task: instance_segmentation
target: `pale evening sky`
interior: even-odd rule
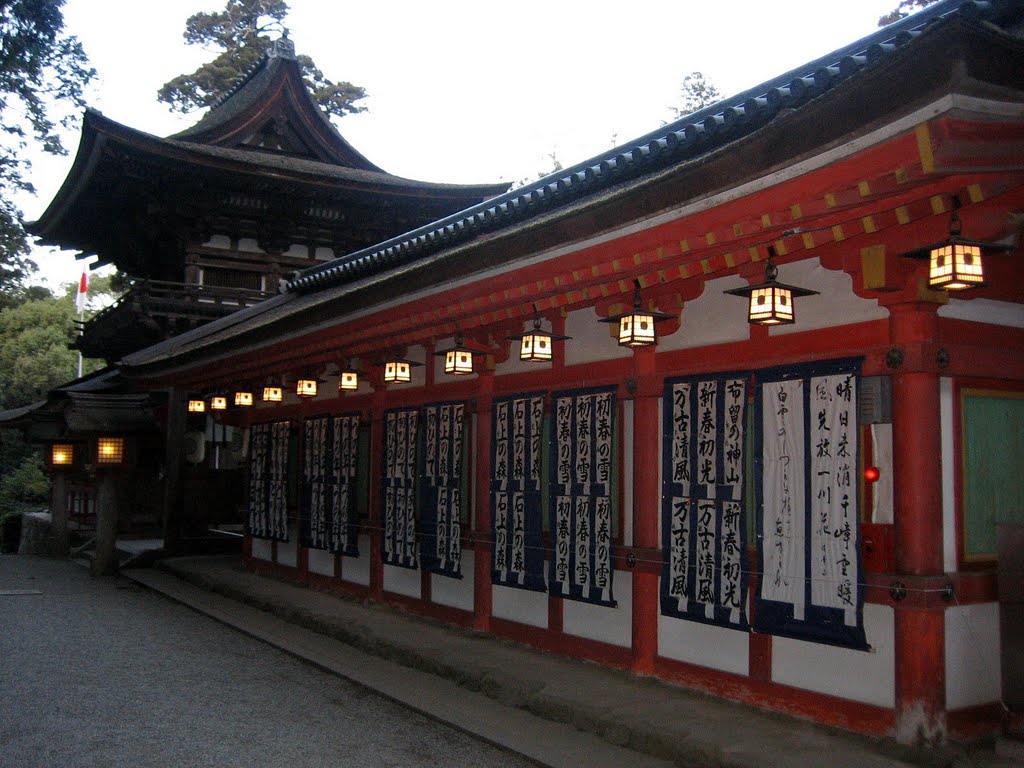
[[[482,3],[477,0],[345,2],[322,0],[291,0],[287,25],[298,52],[311,56],[329,80],[347,80],[366,88],[368,112],[335,121],[343,135],[372,162],[397,176],[430,181],[464,183],[521,180],[550,168],[552,151],[565,167],[654,129],[670,117],[683,76],[698,69],[728,97],[876,31],[878,18],[896,6],[899,0],[741,0],[714,3],[685,0],[628,4],[609,0],[520,0],[515,3]],[[164,137],[198,121],[198,114],[179,116],[155,99],[162,83],[209,60],[214,54],[183,42],[184,20],[194,12],[223,10],[224,0],[68,0],[65,9],[66,28],[80,39],[98,75],[87,96],[88,104],[121,123]],[[35,159],[32,177],[39,195],[19,200],[28,221],[39,217],[68,172],[78,143],[78,130],[67,137],[68,157]],[[82,268],[71,252],[35,249],[42,280],[52,287],[77,280]]]

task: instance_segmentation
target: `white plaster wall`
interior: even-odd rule
[[[322,246],[318,246],[314,253],[314,258],[323,261],[334,259],[334,252],[332,248]]]
[[[779,269],[778,282],[818,291],[819,295],[795,298],[795,324],[770,327],[769,334],[773,336],[888,318],[888,311],[875,300],[862,298],[853,293],[851,276],[845,272],[828,270],[821,266],[818,258],[782,265]],[[747,309],[741,306],[741,313]]]
[[[572,337],[571,341],[566,342],[565,353],[565,363],[569,366],[573,365],[627,357],[633,354],[629,348],[618,346],[617,336],[611,336],[609,331],[610,325],[601,321],[593,307],[572,312],[567,316],[565,334]]]
[[[470,611],[474,610],[474,551],[462,549],[461,566],[462,579],[457,579],[437,574],[431,574],[431,594],[433,603]]]
[[[203,244],[205,247],[229,249],[231,248],[231,239],[226,235],[212,235],[208,241]]]
[[[260,253],[264,253],[264,251],[259,247],[256,238],[240,238],[236,250]]]
[[[360,556],[356,558],[342,556],[342,580],[348,582],[368,586],[370,582],[371,538],[367,535],[360,535],[358,542]]]
[[[1024,328],[1024,306],[1015,303],[998,301],[986,299],[974,299],[966,300],[951,297],[946,305],[940,307],[937,314],[941,317],[973,321],[1019,328]]]
[[[731,276],[708,281],[699,297],[684,304],[679,331],[666,336],[659,336],[658,351],[665,351],[747,340],[751,331],[746,316],[747,307],[743,299],[722,293],[728,289],[746,287],[748,282],[735,274]]]
[[[747,676],[749,672],[749,633],[663,615],[659,615],[658,626],[658,655],[665,658],[694,664],[708,668]]]
[[[289,540],[286,542],[278,542],[277,547],[277,563],[284,566],[293,567],[297,567],[297,542],[298,532],[296,526],[292,526],[289,530]]]
[[[872,649],[867,652],[777,636],[773,638],[772,655],[772,681],[778,683],[887,708],[895,707],[894,613],[891,607],[872,604],[864,604],[864,622],[867,641]]]
[[[305,259],[310,257],[308,246],[296,244],[293,243],[283,255],[285,256]]]
[[[317,549],[310,549],[308,552],[308,570],[312,573],[334,577],[335,555],[328,551]]]
[[[422,595],[421,584],[421,571],[413,570],[385,564],[383,568],[383,587],[384,591],[421,599]]]
[[[613,608],[571,600],[563,600],[563,633],[623,647],[631,647],[632,603],[632,573],[616,571],[613,578],[613,595],[618,605]]]
[[[253,558],[268,561],[272,561],[272,543],[269,539],[253,538],[251,541],[251,554]]]
[[[548,628],[548,593],[521,589],[495,584],[492,587],[492,617],[523,624],[544,628]],[[545,564],[545,574],[547,571],[547,564]]]
[[[985,603],[948,608],[945,614],[946,705],[949,710],[1001,701],[1002,683],[999,614],[999,603]]]

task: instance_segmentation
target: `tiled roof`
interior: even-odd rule
[[[451,246],[547,212],[625,181],[702,156],[767,124],[783,110],[798,109],[842,81],[878,63],[925,32],[927,28],[957,13],[995,23],[1022,15],[1021,0],[944,0],[858,41],[749,90],[713,104],[596,157],[379,244],[336,259],[301,272],[286,288],[291,292],[310,292],[362,278],[414,261]]]

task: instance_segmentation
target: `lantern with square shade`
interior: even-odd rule
[[[640,347],[653,345],[657,343],[656,323],[664,320],[673,319],[673,315],[658,311],[644,308],[640,296],[640,280],[634,280],[635,288],[633,306],[631,310],[602,319],[601,322],[610,323],[618,323],[619,330],[618,337],[618,345],[629,347]]]
[[[747,297],[749,301],[748,310],[748,323],[769,326],[774,325],[791,324],[795,322],[794,297],[815,295],[819,292],[777,282],[778,270],[774,263],[775,249],[769,245],[768,252],[769,256],[765,268],[765,282],[756,285],[724,291],[728,294]]]

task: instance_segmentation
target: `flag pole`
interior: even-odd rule
[[[76,307],[78,311],[79,319],[79,330],[81,335],[84,319],[84,313],[87,295],[88,285],[88,264],[84,265],[82,275],[80,279],[76,296]],[[81,379],[83,368],[83,355],[79,346],[78,355],[77,378]]]

